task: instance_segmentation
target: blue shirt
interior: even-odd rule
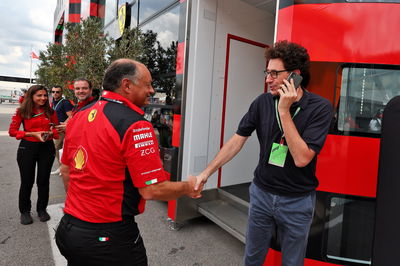
[[[60,123],[65,121],[68,117],[68,116],[69,115],[65,114],[73,109],[73,105],[67,100],[63,98],[62,97],[59,101],[55,101],[53,98],[52,107],[56,112]]]
[[[279,144],[282,134],[277,123],[274,98],[270,93],[265,93],[256,98],[252,103],[249,109],[240,122],[238,129],[236,133],[242,136],[250,136],[255,129],[256,131],[260,146],[259,162],[257,167],[254,172],[254,183],[263,190],[275,194],[289,196],[296,196],[305,195],[315,190],[318,185],[318,181],[315,175],[317,157],[316,155],[307,166],[300,168],[295,165],[289,150],[287,155],[284,167],[279,167],[268,163],[273,141]],[[310,92],[304,91],[303,97],[291,106],[291,114],[293,115],[300,105],[300,110],[297,115],[293,118],[294,123],[300,135],[310,148],[318,154],[322,148],[327,135],[332,117],[332,106],[328,100]]]

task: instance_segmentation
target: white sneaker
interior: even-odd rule
[[[56,169],[58,170],[53,171],[49,174],[54,175],[60,174],[60,168]]]

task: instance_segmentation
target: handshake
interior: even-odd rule
[[[189,196],[192,198],[201,198],[201,193],[203,189],[204,185],[207,181],[208,177],[205,176],[205,175],[199,174],[201,175],[195,176],[190,175],[188,179],[188,181],[189,185],[192,190],[188,195]]]

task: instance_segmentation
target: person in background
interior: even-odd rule
[[[144,112],[141,108],[148,104],[154,90],[151,84],[152,79],[149,70],[141,63],[128,59],[120,59],[113,62],[106,71],[103,82],[104,93],[98,101],[74,115],[68,123],[63,152],[61,171],[67,193],[63,217],[56,231],[56,243],[61,253],[67,260],[69,265],[129,265],[144,266],[148,264],[145,247],[134,217],[143,212],[146,200],[173,200],[184,195],[196,198],[200,197],[199,191],[194,190],[196,179],[192,177],[183,182],[169,182],[169,175],[164,169],[160,158],[158,144],[151,123],[143,118]]]
[[[23,225],[31,224],[33,221],[31,214],[31,200],[30,200],[32,188],[35,181],[35,171],[37,165],[37,175],[36,180],[38,192],[38,197],[36,207],[37,213],[40,221],[44,222],[48,221],[50,217],[46,210],[49,198],[49,181],[51,168],[55,157],[55,149],[53,139],[58,139],[58,133],[54,126],[58,124],[56,112],[50,107],[46,87],[39,85],[34,85],[29,88],[24,101],[13,116],[9,129],[9,135],[21,141],[18,148],[17,159],[20,173],[21,183],[19,193],[19,210],[21,214],[20,221]],[[19,129],[22,123],[23,129]]]
[[[72,116],[72,112],[73,106],[67,99],[63,98],[63,90],[61,86],[54,86],[51,90],[52,98],[51,107],[56,111],[58,119],[60,126],[55,127],[61,129],[66,120]],[[54,143],[56,151],[56,161],[60,166],[60,162],[59,151],[63,148],[64,133],[66,133],[62,130],[59,130],[59,139],[54,139]],[[59,166],[55,171],[51,172],[51,174],[60,174]]]
[[[315,207],[315,190],[318,185],[318,181],[315,174],[317,155],[322,148],[326,138],[332,117],[332,106],[328,100],[306,90],[310,77],[309,69],[310,65],[309,55],[304,47],[288,41],[280,41],[266,49],[267,68],[266,73],[266,80],[269,90],[255,99],[240,122],[237,131],[221,149],[212,162],[197,176],[198,180],[204,183],[215,171],[233,158],[241,149],[254,130],[256,130],[260,146],[260,153],[258,165],[254,173],[254,179],[250,186],[250,201],[248,223],[246,238],[244,265],[263,265],[271,243],[272,236],[277,233],[281,244],[282,252],[282,265],[298,266],[303,265],[309,231]],[[294,79],[287,80],[291,73],[304,77],[299,85],[295,85]]]
[[[77,78],[79,79],[75,79],[73,84],[75,97],[77,98],[77,102],[75,106],[73,107],[72,111],[72,115],[73,115],[83,108],[85,106],[95,101],[94,96],[93,98],[92,93],[93,91],[91,82],[88,79],[84,78]]]
[[[25,98],[27,91],[27,89],[23,89],[21,90],[23,94],[19,97],[18,101],[20,105],[21,105]]]
[[[375,115],[371,120],[369,124],[369,129],[374,132],[379,132],[381,129],[382,125],[383,111],[384,111],[383,109],[379,109]]]

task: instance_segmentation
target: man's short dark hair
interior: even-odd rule
[[[59,88],[61,92],[63,92],[63,88],[61,86],[57,85],[56,85],[51,88]]]
[[[84,78],[78,78],[74,80],[73,83],[74,85],[75,82],[82,81],[86,81],[88,84],[90,89],[92,89],[92,84],[88,79]]]
[[[121,85],[121,81],[125,78],[129,78],[132,82],[137,83],[138,75],[138,68],[136,63],[132,60],[122,59],[114,61],[107,69],[103,81],[103,89],[109,91],[116,91]]]
[[[309,72],[310,64],[310,58],[306,48],[296,43],[290,42],[283,40],[275,43],[273,47],[266,48],[265,54],[267,62],[271,59],[281,59],[283,62],[285,70],[291,71],[297,69],[299,69],[303,78],[301,85],[304,89],[308,86],[310,79],[310,70]]]

